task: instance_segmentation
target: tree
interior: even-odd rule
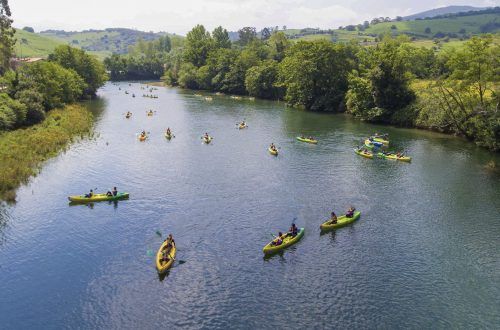
[[[0,131],[9,130],[21,125],[25,121],[26,115],[26,107],[21,103],[11,98],[5,93],[0,93]]]
[[[238,31],[239,37],[239,41],[242,46],[246,45],[257,38],[256,28],[254,27],[244,27]]]
[[[167,35],[163,36],[161,36],[155,43],[155,47],[158,52],[162,52],[167,53],[171,51],[172,47],[171,38]]]
[[[267,42],[270,48],[270,54],[273,59],[279,62],[282,61],[285,56],[286,49],[287,50],[290,46],[290,42],[287,37],[285,33],[280,31],[281,32],[274,32],[271,36]]]
[[[262,29],[261,34],[261,40],[268,40],[270,38],[271,34],[271,32],[269,28],[266,27]]]
[[[349,83],[349,89],[346,95],[346,101],[347,111],[357,117],[367,119],[371,119],[372,114],[370,113],[375,106],[373,99],[371,85],[369,80],[365,78],[358,76],[360,75],[356,72],[350,74],[348,79]]]
[[[185,42],[185,47],[183,55],[185,60],[190,63],[198,67],[205,65],[209,53],[214,47],[214,43],[212,38],[209,32],[205,30],[204,25],[197,25],[187,34]]]
[[[353,61],[347,56],[348,52],[347,46],[339,44],[334,44],[323,40],[312,42],[299,41],[289,49],[288,56],[279,64],[279,76],[278,85],[286,89],[285,99],[289,104],[303,106],[308,110],[323,111],[339,111],[343,104],[344,97],[348,87],[347,76],[354,65]]]
[[[247,70],[245,80],[245,86],[249,95],[268,99],[277,99],[281,98],[283,93],[282,89],[276,86],[278,74],[278,62],[271,60],[267,60],[256,66],[254,66]]]
[[[11,12],[9,7],[8,0],[0,0],[0,75],[4,73],[9,69],[10,65],[10,60],[12,56],[15,43],[15,37],[14,39],[15,30],[12,26]]]
[[[88,54],[83,50],[71,47],[67,45],[61,45],[56,48],[53,53],[49,55],[49,60],[57,63],[65,68],[74,70],[85,82],[84,91],[84,95],[95,96],[98,88],[102,86],[108,78],[103,64],[94,57]]]
[[[229,36],[228,31],[220,26],[216,28],[215,28],[213,32],[212,31],[212,36],[214,40],[215,44],[215,48],[231,48],[231,42]]]
[[[33,33],[35,32],[33,28],[31,27],[26,26],[21,29],[27,32]]]

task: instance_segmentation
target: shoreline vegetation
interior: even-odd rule
[[[162,41],[140,42],[126,55],[114,55],[104,60],[112,80],[151,80],[160,79],[170,86],[177,86],[187,89],[284,101],[291,106],[319,112],[347,113],[367,122],[430,130],[460,136],[492,151],[500,151],[499,70],[500,46],[490,34],[474,35],[460,47],[439,51],[415,46],[409,37],[385,35],[374,45],[366,46],[356,42],[336,43],[324,40],[291,42],[283,31],[273,30],[259,35],[254,27],[246,27],[239,30],[239,41],[231,41],[227,30],[220,26],[210,32],[202,25],[197,25],[189,32],[181,45],[174,46],[166,36]]]
[[[17,188],[23,184],[27,184],[32,176],[36,176],[40,171],[42,166],[45,161],[58,155],[61,151],[65,151],[69,145],[77,140],[91,135],[93,124],[93,117],[90,111],[84,106],[77,104],[73,104],[60,109],[55,109],[49,112],[45,120],[38,124],[25,128],[20,128],[12,131],[0,133],[0,187],[0,199],[9,202],[15,202]]]

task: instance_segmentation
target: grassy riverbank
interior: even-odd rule
[[[0,200],[15,201],[15,191],[20,185],[29,181],[30,177],[36,175],[40,170],[40,166],[42,162],[57,155],[60,151],[65,149],[76,138],[80,138],[89,133],[93,124],[92,115],[85,107],[78,105],[71,105],[61,109],[57,109],[50,111],[45,120],[41,123],[28,128],[2,133],[0,135],[0,188]]]

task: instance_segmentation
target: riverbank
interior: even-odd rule
[[[41,164],[46,160],[57,155],[77,138],[81,138],[90,132],[93,124],[92,114],[84,107],[80,105],[71,105],[61,109],[56,109],[49,112],[46,119],[41,123],[28,128],[18,129],[0,134],[0,187],[0,200],[14,203],[16,196],[15,190],[22,184],[28,182],[31,177],[39,173]]]

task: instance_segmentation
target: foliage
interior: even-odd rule
[[[215,46],[215,48],[231,48],[231,40],[230,42],[228,31],[220,26],[216,28],[215,28],[213,32],[212,31],[212,36],[214,40]]]
[[[244,27],[238,31],[239,37],[239,43],[243,46],[244,46],[255,40],[257,37],[256,27]]]
[[[254,66],[247,70],[245,78],[245,85],[246,89],[251,96],[268,99],[280,99],[283,95],[283,89],[276,86],[278,74],[278,63],[274,60],[267,60],[258,65]]]
[[[5,93],[0,93],[0,131],[9,130],[21,125],[25,121],[26,117],[26,107],[21,103],[11,98]]]
[[[65,45],[63,45],[56,48],[53,53],[49,55],[49,60],[59,64],[65,68],[74,70],[85,82],[83,93],[84,95],[95,96],[97,89],[103,85],[107,79],[107,76],[105,70],[104,65],[92,56],[87,54],[82,50]]]
[[[194,66],[199,67],[205,64],[209,53],[214,47],[214,43],[212,38],[209,32],[205,30],[204,25],[197,25],[187,34],[185,43],[185,47],[183,55],[185,61],[193,64]]]
[[[92,115],[88,110],[80,106],[74,105],[61,109],[51,111],[46,120],[39,124],[28,128],[20,129],[10,132],[0,133],[0,174],[0,198],[6,198],[10,196],[12,200],[16,196],[11,192],[21,184],[26,183],[31,176],[37,174],[40,164],[47,159],[54,156],[71,142],[75,136],[80,136],[89,132],[92,126]],[[0,94],[0,102],[6,97]]]
[[[6,72],[10,65],[10,60],[13,54],[13,49],[15,42],[14,33],[15,35],[15,30],[12,26],[11,12],[9,7],[8,0],[0,0],[0,75]]]
[[[347,77],[354,65],[352,59],[347,56],[348,50],[347,46],[331,43],[326,41],[308,42],[300,41],[291,47],[286,57],[280,64],[279,71],[279,85],[286,88],[285,100],[292,105],[304,106],[306,109],[318,111],[339,111],[343,104],[345,94],[348,86]]]

